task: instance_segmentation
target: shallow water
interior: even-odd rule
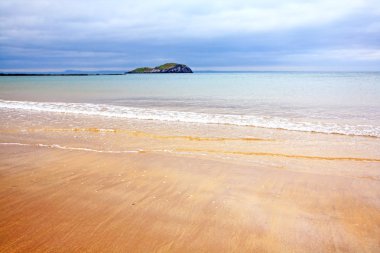
[[[143,119],[173,122],[174,121],[194,123],[239,125],[290,130],[380,137],[380,73],[308,73],[286,72],[260,72],[256,73],[207,73],[160,75],[87,76],[27,77],[0,77],[0,108],[22,113],[28,110],[42,112],[51,112],[133,119]]]

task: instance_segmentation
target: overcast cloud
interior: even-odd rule
[[[127,1],[107,0],[84,1],[76,0],[48,1],[5,0],[0,2],[0,71],[52,71],[70,69],[95,70],[126,70],[142,65],[153,66],[170,61],[185,63],[199,70],[380,70],[380,2],[372,0],[317,0],[313,1],[289,0],[280,1],[266,0],[247,1],[239,0],[229,1],[201,0],[185,1],[172,0],[150,1]]]

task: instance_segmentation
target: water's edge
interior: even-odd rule
[[[312,132],[330,134],[338,134],[359,136],[380,137],[380,126],[368,125],[352,125],[327,122],[320,122],[298,121],[294,119],[270,116],[252,115],[239,115],[180,111],[130,107],[114,105],[83,103],[67,103],[45,102],[17,101],[0,100],[0,109],[9,110],[18,110],[40,112],[58,113],[84,115],[119,118],[145,120],[150,120],[207,124],[224,124],[240,126],[246,126],[295,131]]]

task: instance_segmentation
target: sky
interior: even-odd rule
[[[187,64],[194,70],[236,70],[247,71],[254,70],[329,71],[380,71],[380,0],[235,0],[231,1],[215,0],[190,0],[186,1],[172,0],[132,0],[63,0],[59,1],[47,0],[1,0],[0,5],[0,72],[26,72],[80,70],[115,70],[122,71],[144,66],[155,66],[168,62],[175,62]]]

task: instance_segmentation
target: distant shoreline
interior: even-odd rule
[[[123,73],[105,74],[93,74],[89,73],[73,74],[38,74],[20,73],[21,74],[13,73],[0,73],[0,76],[91,76],[108,75],[126,75]]]
[[[223,71],[203,70],[200,70],[192,72],[198,74],[215,74],[238,73],[248,73],[246,74],[253,73],[312,73],[310,74],[317,73],[380,73],[379,71]],[[0,76],[16,76],[14,77],[21,76],[107,76],[135,74],[136,73],[132,73],[125,72],[121,73],[0,73]],[[163,74],[161,73],[138,73],[141,74]],[[177,73],[169,73],[172,74],[179,74]]]

